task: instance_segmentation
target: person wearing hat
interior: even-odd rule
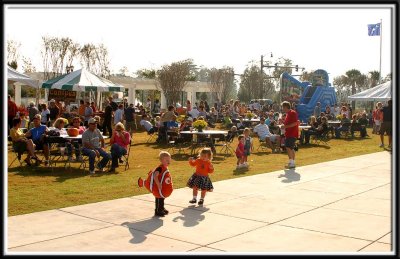
[[[99,129],[97,129],[97,121],[93,118],[88,119],[88,128],[82,135],[82,144],[83,146],[82,151],[83,155],[89,156],[89,170],[90,174],[95,174],[95,158],[101,156],[102,160],[97,164],[97,167],[100,172],[104,172],[104,168],[107,164],[111,158],[111,154],[105,151],[104,147],[105,145],[104,139]]]
[[[39,111],[37,107],[36,107],[34,102],[31,102],[28,109],[29,122],[32,122],[35,115],[40,113],[39,112]]]

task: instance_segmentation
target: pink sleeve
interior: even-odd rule
[[[131,137],[129,132],[125,132],[125,138],[127,142],[126,144],[127,146],[130,142],[130,139]]]

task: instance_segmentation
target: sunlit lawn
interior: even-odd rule
[[[8,212],[10,216],[89,203],[126,197],[147,193],[145,189],[140,189],[135,185],[139,176],[145,177],[149,171],[158,165],[158,151],[167,149],[154,144],[145,143],[148,137],[146,133],[140,132],[134,135],[134,143],[131,148],[130,167],[126,172],[121,165],[117,170],[118,174],[98,173],[94,176],[90,176],[86,170],[85,174],[82,169],[77,169],[80,163],[74,162],[71,171],[64,169],[62,162],[58,164],[53,173],[50,168],[44,168],[43,166],[26,168],[21,172],[17,160],[8,170]],[[296,165],[300,166],[370,153],[382,151],[378,135],[372,135],[371,129],[368,129],[369,138],[360,139],[357,132],[355,139],[330,139],[327,145],[310,145],[305,147],[301,146],[296,154]],[[255,149],[249,158],[250,169],[246,170],[235,171],[237,157],[217,155],[213,160],[215,172],[211,177],[212,181],[216,181],[281,170],[288,161],[287,154],[273,154],[269,151],[256,151],[259,144],[257,139],[254,139]],[[170,169],[173,178],[174,188],[184,187],[193,170],[187,163],[189,155],[173,154]],[[8,157],[10,163],[15,156],[9,152]],[[236,139],[231,146],[236,147],[237,141]],[[218,152],[222,147],[217,147]],[[187,154],[190,150],[185,150]]]

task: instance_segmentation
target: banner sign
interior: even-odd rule
[[[281,100],[283,101],[287,101],[291,103],[298,103],[303,90],[302,87],[300,87],[298,83],[297,83],[288,76],[285,75],[287,74],[282,74],[281,79],[280,92],[281,90]]]
[[[56,89],[49,89],[48,100],[54,99],[57,101],[75,101],[77,96],[77,92],[75,91],[64,90]]]

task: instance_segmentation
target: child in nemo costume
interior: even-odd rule
[[[170,196],[173,190],[172,178],[168,169],[168,165],[169,165],[171,161],[171,157],[169,153],[165,151],[160,151],[159,157],[161,164],[155,169],[150,171],[146,180],[139,178],[138,183],[139,187],[144,187],[155,196],[155,216],[164,217],[169,212],[164,207],[164,199]]]
[[[213,191],[213,186],[211,181],[208,175],[214,172],[214,168],[211,162],[212,158],[212,152],[210,148],[203,148],[200,152],[198,159],[189,158],[189,164],[194,167],[196,167],[195,173],[191,176],[187,183],[187,186],[193,189],[193,199],[188,202],[191,203],[197,203],[197,198],[198,190],[201,189],[201,197],[198,203],[200,205],[204,204],[204,199],[207,191]]]

